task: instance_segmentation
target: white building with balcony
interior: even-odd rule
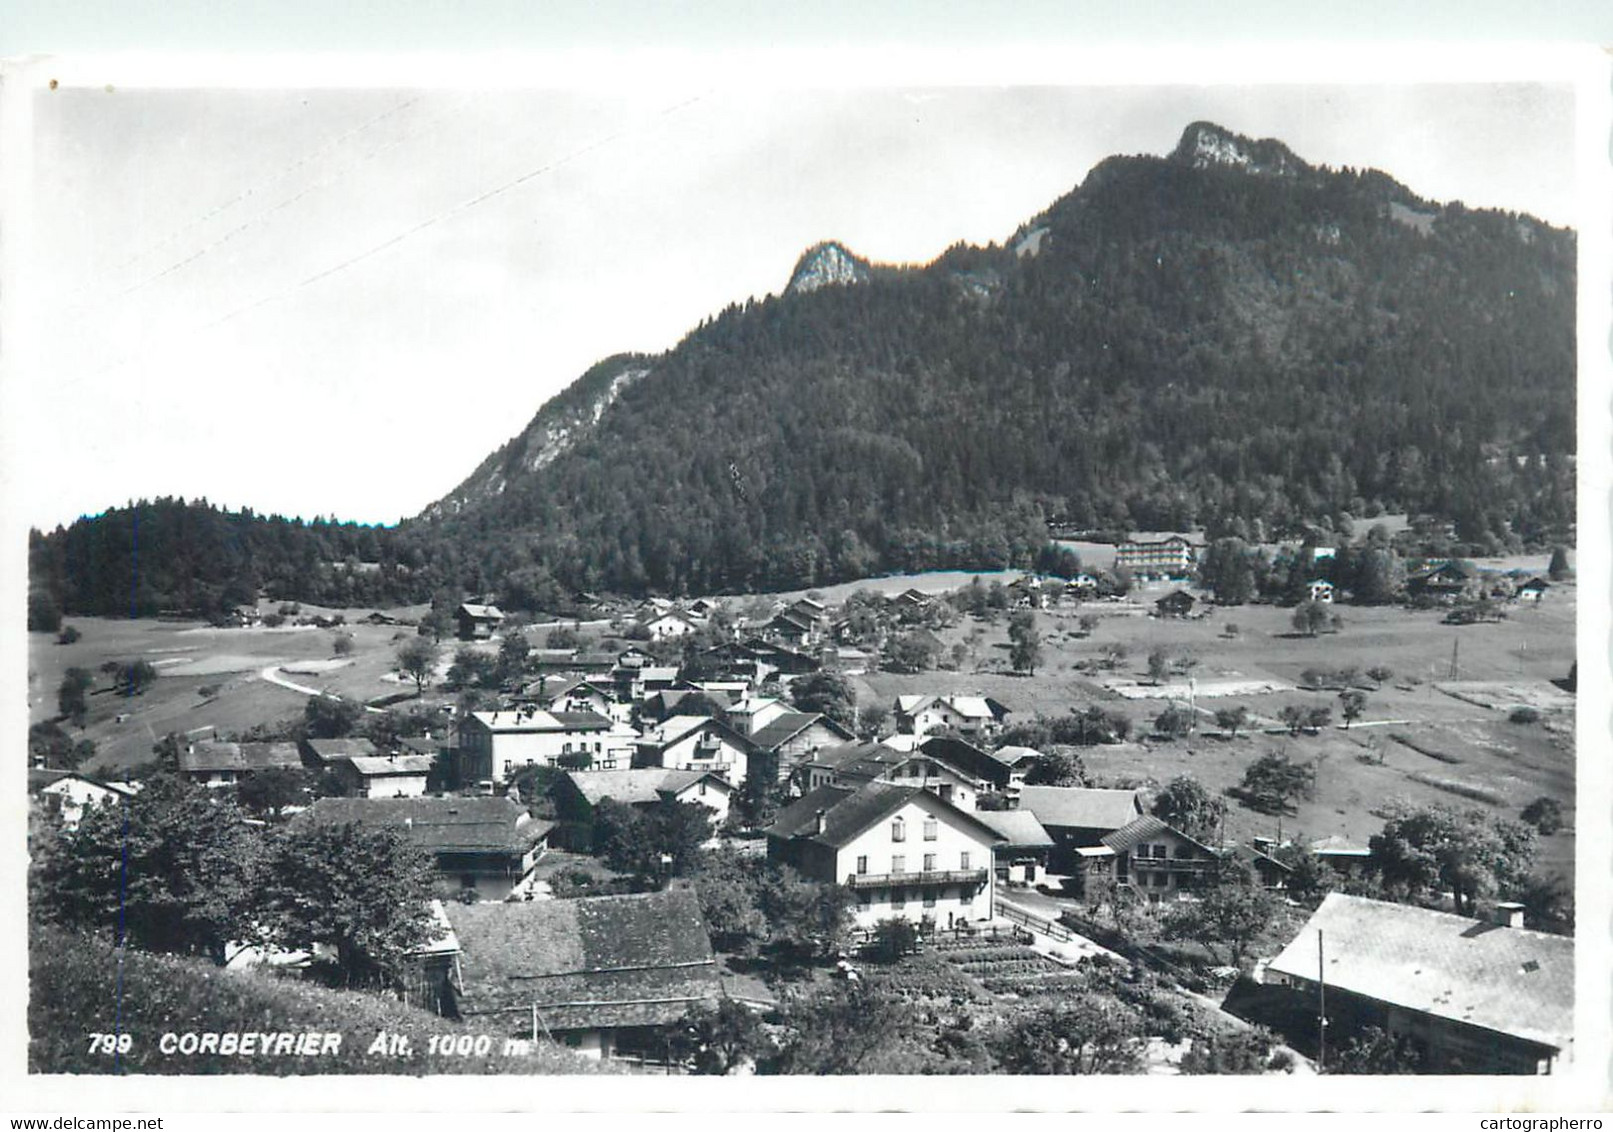
[[[869,929],[883,919],[902,918],[941,929],[992,918],[995,877],[993,848],[1007,839],[976,818],[921,787],[874,782],[860,786],[826,785],[811,791],[784,809],[766,832],[769,860],[795,867],[806,879],[847,885],[856,896],[854,916],[857,926]]]
[[[633,767],[659,767],[670,770],[691,770],[717,773],[735,787],[745,781],[754,747],[751,741],[723,723],[706,716],[679,716],[671,717],[638,739],[633,759]]]

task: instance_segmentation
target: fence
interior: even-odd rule
[[[994,914],[1015,924],[1062,942],[1069,942],[1072,938],[1072,933],[1060,924],[1036,916],[1011,905],[999,901],[994,904]]]

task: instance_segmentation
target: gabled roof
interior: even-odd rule
[[[679,715],[668,718],[656,727],[644,733],[638,741],[639,745],[657,748],[667,747],[699,731],[712,731],[736,747],[748,753],[753,747],[752,742],[720,721],[707,716]]]
[[[1019,808],[1033,813],[1045,828],[1079,828],[1117,830],[1127,825],[1143,812],[1137,791],[1129,790],[1044,786],[1026,786],[1020,789]]]
[[[1149,839],[1163,835],[1169,835],[1193,845],[1207,854],[1213,854],[1213,850],[1178,830],[1157,816],[1146,814],[1137,817],[1120,828],[1102,837],[1099,843],[1117,852],[1124,852]]]
[[[1028,761],[1033,761],[1042,757],[1042,753],[1036,749],[1025,746],[1015,745],[1009,745],[1001,747],[990,753],[992,757],[1012,768]]]
[[[626,805],[654,803],[663,797],[673,797],[703,779],[721,785],[722,790],[731,791],[729,784],[718,775],[706,771],[674,770],[653,767],[623,770],[573,771],[567,775],[580,794],[593,806],[608,798]]]
[[[337,739],[307,739],[302,742],[314,755],[324,762],[329,762],[355,756],[374,756],[377,752],[372,742],[366,738],[339,738]]]
[[[275,768],[283,769],[300,768],[302,764],[296,745],[288,742],[271,743],[198,742],[178,753],[179,770],[190,773],[203,773],[219,771],[251,772]]]
[[[75,781],[96,789],[103,790],[125,797],[132,797],[136,790],[128,783],[111,783],[91,778],[73,771],[47,768],[29,768],[27,772],[27,789],[30,794],[38,793],[65,781]]]
[[[751,742],[760,750],[773,750],[794,738],[815,724],[821,724],[835,736],[843,740],[854,739],[853,733],[829,717],[818,713],[787,711],[772,720],[750,736]]]
[[[870,759],[879,759],[888,757],[881,752],[889,752],[893,750],[877,742],[851,742],[823,748],[816,752],[810,761],[810,765],[837,771],[850,765]],[[905,754],[900,757],[905,760]]]
[[[552,1031],[673,1024],[698,1002],[715,1002],[724,992],[697,897],[691,888],[642,894],[531,902],[453,906],[448,913],[460,943],[463,986],[458,1008],[467,1016],[504,1012],[524,1014],[536,1006],[540,1023]]]
[[[515,710],[472,713],[471,717],[491,731],[502,733],[543,733],[589,731],[609,731],[612,726],[611,720],[592,711],[564,712],[551,712],[532,709]]]
[[[776,625],[782,624],[799,630],[804,633],[810,633],[814,627],[811,620],[792,609],[787,609],[776,614],[767,624]]]
[[[1500,925],[1417,907],[1331,893],[1267,970],[1313,982],[1318,978],[1318,931],[1323,935],[1326,985],[1410,1010],[1561,1049],[1572,1043],[1575,941],[1571,938]]]
[[[1005,839],[1006,843],[1002,848],[1045,848],[1054,846],[1053,840],[1032,812],[1021,809],[1004,811],[977,811],[975,816]]]
[[[380,756],[356,756],[345,760],[362,777],[412,776],[425,775],[430,772],[436,761],[434,757],[426,755],[402,755],[394,757]]]
[[[924,741],[918,748],[925,756],[961,772],[966,777],[984,780],[999,788],[1009,785],[1011,773],[1007,763],[963,740],[944,736],[937,736]]]
[[[958,809],[935,794],[920,787],[871,782],[855,787],[828,784],[809,792],[780,811],[773,824],[766,829],[767,836],[782,839],[802,838],[835,848],[842,848],[875,824],[913,802],[933,813],[944,813],[975,829],[985,843],[999,842],[1004,838],[975,815]],[[822,833],[815,832],[818,810],[824,810],[824,829]]]
[[[294,820],[305,824],[332,825],[354,823],[367,826],[401,828],[411,843],[432,852],[525,852],[553,827],[553,822],[529,818],[526,809],[505,796],[460,798],[321,798]]]
[[[457,613],[479,620],[502,620],[505,616],[496,606],[467,603],[462,603],[459,607]]]

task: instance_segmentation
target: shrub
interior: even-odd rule
[[[57,643],[63,645],[69,645],[74,643],[81,639],[82,635],[80,631],[76,627],[69,625],[65,625],[61,630],[57,638]]]
[[[1562,807],[1558,801],[1549,797],[1542,796],[1537,798],[1523,809],[1520,816],[1523,821],[1533,826],[1543,835],[1550,835],[1559,832],[1564,826]]]
[[[1517,724],[1533,724],[1539,721],[1541,717],[1540,711],[1533,707],[1525,705],[1514,708],[1509,716],[1510,722]]]

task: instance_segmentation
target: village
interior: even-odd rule
[[[768,597],[629,600],[579,593],[563,619],[509,617],[489,595],[401,610],[310,610],[264,599],[223,626],[167,627],[161,648],[117,622],[75,618],[75,638],[33,645],[35,725],[91,737],[91,758],[34,752],[31,836],[69,854],[78,830],[140,800],[154,775],[180,780],[268,832],[380,831],[430,866],[412,918],[427,926],[371,969],[371,989],[502,1039],[554,1042],[597,1064],[650,1072],[1553,1073],[1573,1060],[1573,580],[1565,562],[1487,563],[1408,557],[1388,599],[1359,604],[1343,547],[1289,546],[1285,592],[1229,602],[1202,540],[1169,533],[1080,548],[1066,572],[910,576]],[[336,944],[233,938],[217,958],[244,978],[302,978],[341,958]],[[114,676],[109,695],[53,718],[47,690],[70,670]],[[119,684],[143,660],[150,678]]]

